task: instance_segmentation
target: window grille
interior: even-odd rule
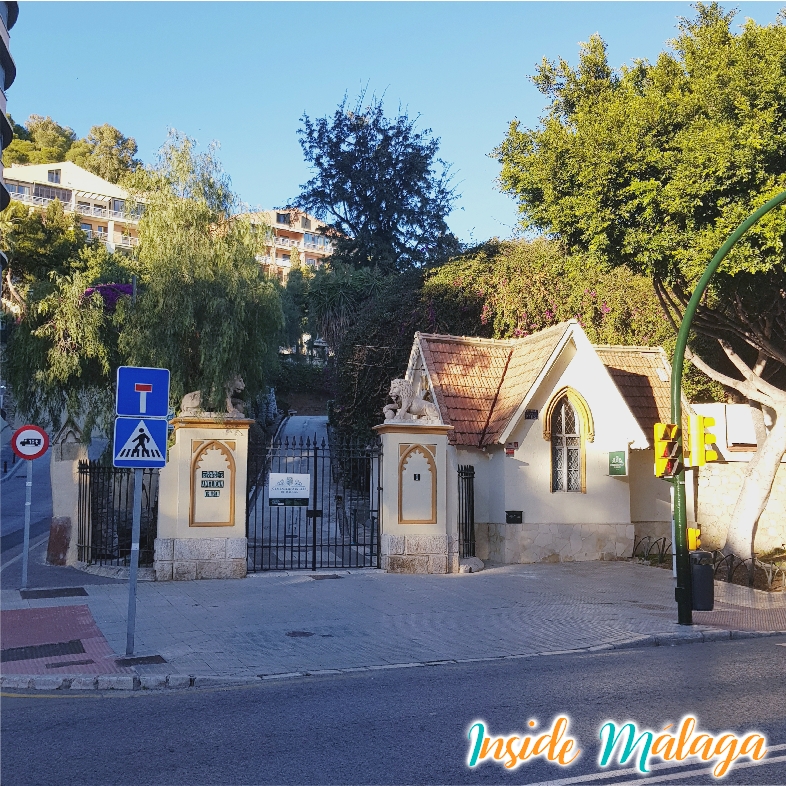
[[[580,421],[575,410],[566,396],[559,403],[552,416],[551,430],[552,454],[552,491],[561,491],[582,492],[581,471],[581,444]]]

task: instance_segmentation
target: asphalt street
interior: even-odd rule
[[[642,777],[629,764],[600,769],[598,731],[606,720],[635,721],[641,729],[659,730],[691,713],[708,732],[734,731],[739,736],[754,730],[766,734],[771,751],[762,763],[748,768],[741,758],[722,782],[726,784],[786,784],[786,640],[774,638],[555,656],[527,660],[446,665],[284,680],[243,688],[159,692],[14,695],[2,694],[2,782],[16,786],[58,784],[324,784],[549,783],[553,786],[646,783],[717,784],[706,763],[692,760],[677,766],[652,763],[650,775]],[[530,718],[544,729],[561,713],[571,718],[570,735],[578,740],[582,753],[572,766],[565,768],[535,759],[509,771],[493,761],[470,770],[466,765],[469,726],[481,719],[493,735],[523,733]]]

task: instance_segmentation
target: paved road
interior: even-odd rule
[[[441,666],[283,681],[252,688],[155,693],[63,695],[2,699],[2,781],[16,786],[58,784],[218,784],[539,783],[568,777],[586,783],[582,775],[597,774],[598,732],[605,720],[632,720],[655,731],[691,712],[711,732],[729,729],[739,734],[755,729],[768,735],[770,746],[786,744],[786,704],[782,681],[786,665],[786,649],[771,638],[700,645],[557,656],[535,660]],[[579,740],[583,755],[567,770],[540,761],[528,762],[511,772],[491,762],[470,771],[465,765],[468,748],[467,729],[476,719],[484,720],[492,734],[523,732],[529,719],[536,719],[539,727],[549,726],[555,716],[567,713],[571,719],[571,735]],[[717,783],[701,764],[654,771],[646,780],[632,774],[593,780],[594,784],[658,783],[663,775],[683,784]],[[786,748],[771,753],[774,763],[730,772],[723,784],[786,784]]]
[[[5,535],[22,530],[24,525],[24,510],[26,495],[26,466],[20,466],[11,477],[4,479],[0,485],[0,533],[3,537],[2,547],[6,547]],[[33,488],[31,511],[31,524],[52,516],[52,503],[50,473],[50,462],[52,451],[50,450],[41,458],[33,461]]]
[[[308,439],[314,440],[315,434],[319,445],[323,439],[327,442],[327,426],[328,420],[326,416],[293,416],[287,420],[283,427],[280,436],[282,440],[288,437],[290,440],[297,439],[299,443],[301,437],[304,442]]]

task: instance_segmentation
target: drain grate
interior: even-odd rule
[[[286,636],[295,638],[298,637],[310,637],[316,634],[312,632],[306,631],[290,631],[285,634]]]
[[[89,596],[87,592],[83,587],[75,587],[71,588],[40,589],[36,590],[20,590],[20,594],[21,598],[26,600],[39,599],[73,597]]]
[[[95,663],[95,661],[91,659],[87,659],[83,660],[79,660],[67,661],[56,663],[48,663],[44,665],[48,669],[63,668],[75,666],[88,665]]]
[[[342,576],[335,574],[313,574],[309,577],[314,580],[337,579],[343,578]]]
[[[68,642],[11,648],[0,650],[0,662],[8,662],[60,656],[65,655],[75,655],[85,653],[85,650],[80,640],[73,640]]]
[[[115,659],[115,663],[119,666],[124,667],[144,665],[164,664],[168,662],[160,655],[153,655],[151,656],[142,656],[122,658]]]

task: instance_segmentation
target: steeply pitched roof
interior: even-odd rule
[[[652,439],[654,424],[658,422],[670,423],[670,376],[669,365],[664,351],[660,348],[613,345],[600,345],[595,347],[596,352],[608,371],[648,439]]]
[[[495,443],[545,366],[570,324],[566,321],[523,339],[497,340],[418,333],[417,337],[423,358],[444,422],[455,427],[449,438],[453,444],[477,447]]]

